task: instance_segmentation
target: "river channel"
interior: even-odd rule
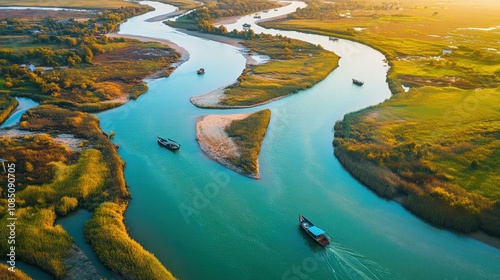
[[[141,3],[153,6],[157,10],[128,20],[120,26],[120,33],[167,39],[186,49],[190,56],[170,77],[149,81],[149,91],[138,99],[115,109],[98,114],[103,131],[115,131],[114,142],[120,146],[119,153],[126,163],[125,176],[133,197],[127,210],[125,220],[131,235],[158,258],[179,279],[478,279],[500,279],[500,251],[476,240],[428,225],[395,202],[382,199],[360,184],[344,170],[333,154],[332,139],[332,125],[347,113],[380,103],[391,96],[385,80],[388,66],[383,55],[370,47],[346,40],[332,41],[327,37],[296,32],[263,29],[255,25],[251,15],[227,26],[229,30],[240,27],[243,22],[251,23],[255,31],[282,35],[321,45],[341,56],[340,66],[325,79],[311,88],[272,103],[255,108],[231,110],[210,110],[197,108],[188,101],[190,97],[208,92],[234,82],[246,65],[242,50],[226,44],[188,35],[167,26],[161,22],[148,22],[144,20],[176,10],[173,6],[147,1]],[[253,112],[264,108],[272,109],[272,119],[259,157],[262,180],[253,180],[235,173],[206,157],[196,143],[195,120],[202,115]],[[331,235],[334,243],[321,249],[297,227],[300,212]],[[156,135],[173,138],[183,146],[176,154],[156,145]],[[292,11],[297,6],[288,6],[262,15],[273,16]],[[358,78],[366,82],[363,87],[354,86],[350,78]],[[196,75],[196,69],[205,67],[206,75]],[[305,5],[299,1],[291,5]]]

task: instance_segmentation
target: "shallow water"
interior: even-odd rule
[[[382,199],[361,185],[346,172],[333,155],[332,140],[332,125],[346,113],[379,103],[391,95],[384,78],[388,69],[382,54],[366,46],[345,40],[331,41],[325,36],[270,30],[265,32],[311,41],[337,53],[342,57],[339,67],[323,81],[309,89],[272,103],[251,109],[235,110],[205,110],[194,107],[189,101],[190,96],[201,94],[231,83],[236,79],[244,68],[245,60],[240,50],[231,46],[186,35],[159,22],[149,24],[145,19],[173,11],[174,7],[147,1],[156,11],[131,19],[121,25],[121,33],[169,39],[189,51],[191,60],[181,65],[170,77],[150,82],[148,92],[137,100],[98,115],[103,130],[115,132],[114,142],[120,145],[119,154],[126,162],[125,176],[133,197],[126,214],[126,223],[132,236],[151,252],[179,279],[490,279],[498,279],[500,275],[500,251],[475,240],[430,226],[408,212],[397,203]],[[195,118],[207,114],[227,114],[256,111],[263,108],[271,108],[272,117],[259,159],[261,167],[262,180],[253,180],[235,173],[208,159],[196,143]],[[325,248],[319,247],[297,227],[299,212],[332,235],[333,244]],[[173,153],[156,145],[156,135],[172,138],[183,145],[180,151]],[[353,86],[350,78],[357,78],[366,82],[363,87]],[[195,74],[200,67],[207,69],[205,76]]]
[[[19,124],[21,118],[24,113],[25,112],[31,108],[32,108],[39,105],[38,103],[28,98],[23,98],[17,97],[16,99],[18,100],[19,104],[17,108],[14,111],[0,127],[2,129],[6,129],[12,126]]]

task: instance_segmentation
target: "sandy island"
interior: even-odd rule
[[[252,175],[245,172],[239,167],[233,164],[229,159],[232,158],[238,158],[241,156],[239,148],[226,132],[225,128],[231,124],[234,120],[241,120],[251,115],[252,113],[246,114],[218,115],[209,115],[198,118],[196,122],[196,132],[197,140],[202,150],[209,158],[238,173],[247,176],[251,178],[260,179],[260,173],[258,168]]]
[[[189,54],[186,49],[185,49],[178,45],[166,39],[161,39],[143,36],[124,34],[112,33],[108,33],[106,36],[111,38],[120,37],[137,40],[143,42],[157,42],[168,46],[173,49],[177,52],[181,54],[181,58],[180,58],[179,62],[175,63],[172,64],[173,67],[177,67],[184,62],[188,60],[189,60]]]

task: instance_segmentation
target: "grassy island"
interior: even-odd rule
[[[308,7],[291,14],[288,19],[262,24],[271,27],[298,30],[345,38],[365,43],[383,52],[392,66],[387,80],[394,95],[389,101],[345,116],[343,120],[335,124],[335,154],[345,168],[363,183],[382,196],[396,199],[411,211],[433,224],[463,232],[471,232],[479,229],[496,236],[500,236],[500,189],[498,185],[500,162],[499,146],[500,124],[499,112],[500,58],[496,52],[498,45],[494,38],[498,37],[497,16],[500,11],[500,6],[493,3],[478,5],[465,1],[449,3],[403,1],[399,3],[381,3],[374,1],[357,2],[351,5],[347,3],[329,3],[311,0]],[[408,92],[404,92],[402,85],[410,88]]]
[[[260,177],[258,161],[258,157],[261,147],[271,116],[271,111],[268,109],[251,114],[223,115],[211,115],[205,116],[197,120],[196,126],[197,138],[201,148],[207,156],[232,170],[249,177],[258,179]]]
[[[262,142],[266,133],[270,121],[271,113],[270,109],[266,109],[252,114],[245,118],[240,120],[234,120],[225,130],[230,138],[234,140],[240,151],[240,157],[236,158],[228,158],[232,163],[242,168],[245,174],[259,174],[258,157],[260,151]]]
[[[237,82],[223,90],[223,96],[219,102],[221,107],[249,107],[258,105],[272,101],[311,87],[323,79],[338,66],[338,56],[317,46],[300,41],[287,38],[273,37],[248,40],[241,43],[252,51],[261,54],[267,55],[272,59],[268,62],[261,65],[247,65]]]
[[[4,264],[0,264],[0,279],[11,280],[32,280],[32,278],[28,276],[24,273],[22,271],[18,270],[14,273],[13,272],[8,270],[8,266]]]
[[[215,27],[212,22],[222,17],[238,15],[242,13],[241,9],[227,7],[222,3],[208,5],[198,9],[174,22],[170,21],[166,22],[169,26],[241,39],[241,43],[251,52],[269,56],[271,60],[261,65],[252,65],[248,64],[235,83],[217,93],[218,97],[206,102],[204,96],[196,97],[191,100],[196,106],[206,108],[232,108],[251,107],[261,105],[311,87],[322,80],[338,66],[338,56],[331,52],[325,50],[319,45],[314,45],[301,41],[279,36],[273,36],[265,34],[255,34],[251,29],[238,32],[237,30],[229,31],[223,26]],[[250,13],[275,7],[268,1],[239,1],[246,4],[244,11]]]
[[[19,11],[2,11],[0,25],[0,124],[18,104],[14,97],[21,96],[37,100],[42,104],[26,112],[21,119],[19,135],[11,137],[0,136],[1,157],[16,167],[16,259],[41,268],[57,279],[97,279],[95,267],[73,269],[75,264],[90,263],[74,244],[72,238],[66,230],[55,223],[56,218],[64,216],[80,208],[93,212],[93,218],[85,226],[85,236],[103,263],[126,279],[174,279],[155,257],[130,238],[123,224],[123,212],[130,197],[123,173],[124,164],[108,136],[100,130],[98,118],[87,113],[99,111],[118,106],[130,98],[136,98],[147,89],[143,79],[153,74],[167,76],[172,70],[171,63],[178,60],[179,55],[169,48],[157,43],[145,43],[119,38],[108,38],[105,34],[116,30],[119,23],[127,18],[149,11],[148,7],[120,1],[108,1],[112,6],[119,2],[123,5],[111,10],[79,11],[52,11],[40,14],[33,10]],[[6,238],[9,234],[7,225],[9,194],[6,183],[0,191],[0,235]],[[7,242],[0,242],[0,252],[4,257],[10,251]],[[101,219],[108,221],[117,227],[105,231]],[[1,171],[0,181],[7,182],[7,174]],[[102,213],[110,209],[115,212],[111,218]],[[24,4],[51,4],[55,2],[43,1],[35,3],[24,2]],[[16,279],[27,279],[20,271]],[[88,7],[94,7],[95,1],[87,1]],[[68,1],[59,1],[56,5],[62,5]],[[6,274],[1,266],[0,275]],[[109,253],[114,256],[110,263]],[[123,256],[126,251],[131,256]]]

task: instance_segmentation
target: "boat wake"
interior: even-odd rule
[[[333,279],[364,279],[362,280],[369,279],[399,279],[395,276],[387,269],[386,269],[379,264],[355,252],[336,243],[332,243],[324,250],[325,263],[332,272]]]

